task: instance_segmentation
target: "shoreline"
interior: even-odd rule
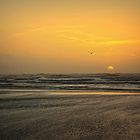
[[[34,91],[36,92],[32,91],[7,91],[9,92],[5,91],[3,91],[1,92],[0,90],[0,100],[12,99],[16,98],[14,99],[23,99],[23,98],[28,100],[29,99],[38,99],[42,98],[43,99],[48,99],[46,98],[53,96],[51,97],[56,97],[61,98],[62,96],[65,97],[76,96],[74,97],[79,96],[77,97],[84,96],[92,96],[96,95],[99,96],[97,95],[106,96],[140,96],[140,92],[101,92],[97,91],[99,92],[87,91]]]
[[[130,89],[124,90],[120,89],[122,90],[117,89],[111,90],[53,90],[39,89],[0,89],[0,95],[2,91],[3,92],[42,92],[57,93],[61,93],[59,92],[66,93],[76,93],[74,92],[81,93],[94,93],[92,94],[97,93],[140,93],[140,91],[138,90],[132,90],[134,89],[130,90],[132,89],[128,90]]]

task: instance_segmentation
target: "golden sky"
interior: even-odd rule
[[[112,66],[114,72],[140,72],[140,0],[68,0],[0,0],[0,15],[1,19],[0,26],[0,73],[92,73],[107,72],[107,67]],[[89,52],[95,52],[92,54]]]

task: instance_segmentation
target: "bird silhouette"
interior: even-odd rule
[[[89,52],[91,55],[95,53],[92,51]]]

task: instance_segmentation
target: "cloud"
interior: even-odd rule
[[[40,26],[29,29],[23,32],[15,33],[14,36],[21,36],[29,33],[42,32],[46,32],[47,34],[51,33],[52,35],[52,33],[58,36],[59,37],[65,38],[65,39],[77,41],[81,42],[85,44],[92,45],[110,45],[108,46],[116,45],[120,45],[131,44],[140,43],[140,40],[130,39],[132,40],[127,39],[129,40],[123,39],[109,39],[111,40],[107,39],[105,40],[97,39],[97,35],[95,38],[93,35],[93,33],[89,32],[84,32],[83,29],[84,26],[72,25],[66,25],[68,26],[63,25],[61,26]]]
[[[118,45],[127,44],[131,44],[138,43],[140,41],[138,40],[109,40],[105,41],[101,41],[100,44],[105,45]]]
[[[62,32],[62,35],[61,36],[67,39],[78,41],[89,44],[94,45],[118,45],[133,44],[140,43],[140,40],[134,40],[136,39],[132,40],[134,39],[130,40],[120,39],[121,40],[115,39],[107,40],[103,40],[91,39],[93,38],[91,34],[84,33],[80,33],[76,32],[76,35],[74,31],[72,36],[72,32]]]

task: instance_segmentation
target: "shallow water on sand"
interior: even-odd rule
[[[80,92],[76,94],[76,92],[61,93],[55,92],[50,93],[48,92],[9,92],[5,91],[6,93],[2,92],[0,95],[0,140],[17,140],[15,139],[23,140],[73,140],[139,140],[140,136],[140,94],[132,93],[116,93],[110,92],[109,94],[105,94],[101,93],[95,94],[95,92]]]

